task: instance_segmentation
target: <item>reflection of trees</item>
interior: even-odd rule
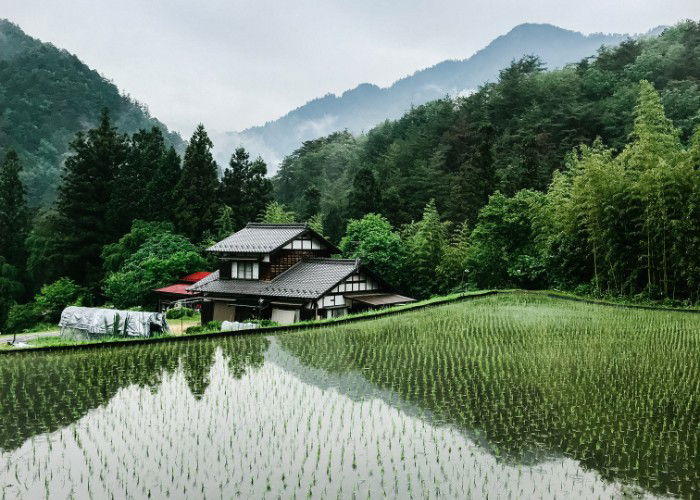
[[[6,355],[0,361],[0,449],[14,449],[34,435],[51,432],[75,422],[91,410],[109,402],[120,388],[135,385],[155,389],[161,380],[163,372],[175,372],[180,365],[194,397],[201,397],[209,383],[209,376],[216,349],[221,347],[234,376],[241,377],[249,367],[261,366],[268,341],[259,335],[183,342],[171,342],[84,350]]]
[[[181,365],[191,393],[198,399],[203,396],[210,382],[210,372],[214,362],[216,349],[221,348],[224,356],[227,360],[231,375],[237,378],[242,377],[248,368],[262,366],[264,359],[264,353],[268,345],[268,340],[257,334],[237,337],[227,337],[215,340],[184,342],[178,354]]]
[[[534,342],[532,332],[515,322],[496,325],[507,329],[507,335],[493,335],[489,323],[474,329],[474,314],[468,319],[455,309],[408,314],[402,317],[311,331],[301,335],[291,334],[278,337],[281,346],[307,366],[332,372],[359,374],[378,389],[395,393],[392,405],[410,404],[432,421],[459,427],[504,460],[528,464],[554,454],[564,454],[599,472],[605,479],[636,483],[658,495],[670,492],[686,496],[697,496],[700,483],[700,461],[697,454],[700,447],[700,404],[696,386],[676,379],[678,367],[698,367],[688,350],[662,350],[636,342],[637,356],[629,357],[630,346],[610,346],[604,335],[590,334],[593,345],[565,343],[566,332],[577,331],[561,315],[546,327],[555,332]],[[592,333],[600,325],[587,325]]]

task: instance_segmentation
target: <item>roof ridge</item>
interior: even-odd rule
[[[274,223],[252,222],[248,222],[245,227],[248,228],[305,228],[309,227],[307,223]]]
[[[359,259],[337,259],[329,257],[306,257],[301,261],[310,262],[316,262],[320,263],[322,262],[338,264],[354,264],[356,265],[360,263]]]

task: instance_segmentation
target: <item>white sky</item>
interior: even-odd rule
[[[119,88],[148,106],[152,114],[188,138],[195,124],[202,121],[208,129],[221,131],[238,130],[276,118],[315,97],[341,92],[366,81],[384,86],[403,76],[448,58],[465,58],[522,22],[545,22],[583,32],[642,32],[661,24],[672,24],[684,18],[700,19],[700,0],[469,0],[149,0],[0,0],[0,15],[16,23],[30,35],[76,53],[84,62],[115,82]]]

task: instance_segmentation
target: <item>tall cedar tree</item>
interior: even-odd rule
[[[367,167],[361,167],[354,176],[352,188],[349,193],[347,203],[348,217],[357,219],[361,218],[368,213],[375,213],[379,211],[381,200],[381,194],[373,171]]]
[[[200,241],[205,231],[211,229],[216,218],[218,210],[216,199],[219,181],[217,165],[213,158],[211,151],[213,145],[201,123],[195,131],[190,140],[185,153],[181,176],[175,190],[176,196],[176,208],[175,219],[178,230],[184,234],[193,241]]]
[[[303,210],[301,213],[301,219],[307,221],[319,213],[321,198],[321,191],[315,186],[310,186],[303,192]]]
[[[150,197],[154,195],[160,199],[161,192],[148,193],[152,178],[166,153],[165,144],[161,131],[156,126],[149,130],[142,130],[132,135],[125,161],[118,166],[111,191],[108,219],[113,222],[115,232],[119,235],[124,234],[129,231],[132,221],[137,219],[146,220],[152,219],[149,209]],[[168,186],[161,186],[162,191],[167,191]]]
[[[147,188],[147,212],[150,220],[165,221],[170,221],[174,220],[176,197],[176,189],[182,172],[181,160],[174,148],[170,147],[160,158],[156,165]]]
[[[72,153],[65,161],[65,170],[62,182],[58,192],[57,204],[60,232],[55,235],[63,252],[64,274],[72,278],[77,282],[94,289],[102,277],[100,257],[102,246],[117,239],[119,235],[114,221],[108,219],[109,201],[115,176],[126,159],[128,148],[127,137],[119,134],[111,124],[108,109],[103,109],[99,126],[84,133],[79,132],[70,146]]]
[[[0,167],[0,257],[4,257],[7,263],[19,269],[24,268],[26,258],[25,241],[28,230],[28,216],[25,189],[20,179],[21,165],[17,153],[12,149],[8,150]]]
[[[249,222],[257,219],[264,211],[267,204],[271,201],[272,193],[272,182],[266,177],[267,171],[267,166],[261,158],[251,161],[249,155],[244,148],[237,148],[231,157],[229,164],[229,168],[224,171],[219,191],[219,202],[232,208],[232,221],[235,230],[239,229]]]

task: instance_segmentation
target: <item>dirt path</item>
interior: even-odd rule
[[[52,331],[39,332],[23,333],[19,333],[16,335],[15,342],[22,342],[26,343],[39,338],[56,336],[60,335],[60,330],[54,330]],[[13,335],[9,334],[0,336],[0,343],[10,343],[13,339]]]

